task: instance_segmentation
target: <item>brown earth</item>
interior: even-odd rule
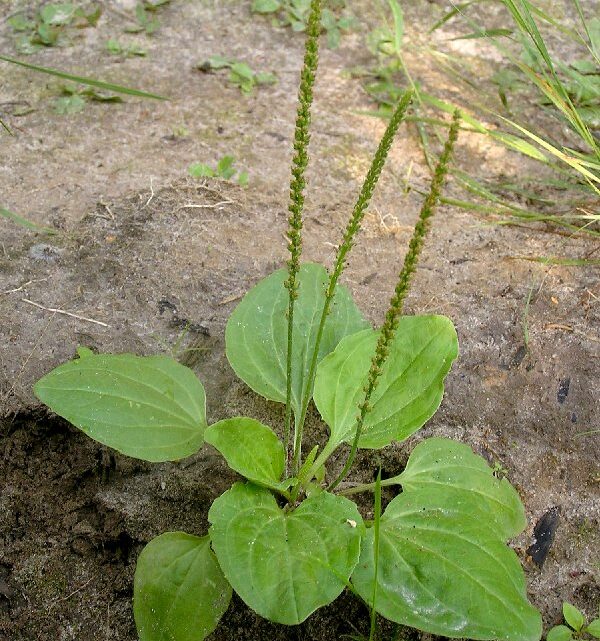
[[[130,35],[148,49],[148,58],[116,60],[105,53],[105,40],[122,36],[127,6],[109,3],[98,27],[75,33],[69,46],[44,50],[30,60],[149,89],[170,96],[170,102],[89,103],[82,113],[61,117],[51,110],[58,82],[14,67],[3,66],[0,113],[16,134],[2,137],[1,204],[38,223],[59,228],[57,236],[36,235],[0,218],[0,639],[10,641],[133,641],[136,637],[131,610],[132,578],[138,553],[152,537],[169,528],[204,534],[209,505],[234,479],[215,452],[207,448],[180,463],[149,465],[113,453],[46,412],[32,395],[32,384],[46,371],[72,357],[78,344],[105,351],[145,354],[183,350],[207,389],[209,421],[244,414],[278,427],[282,409],[255,397],[233,374],[224,356],[224,324],[242,293],[285,261],[286,197],[297,78],[303,38],[250,14],[248,3],[173,2],[159,12],[161,28],[153,37]],[[444,313],[455,321],[462,352],[447,380],[446,395],[440,411],[416,437],[381,454],[385,472],[398,473],[415,441],[430,434],[456,437],[502,468],[523,497],[530,526],[515,545],[525,565],[531,600],[541,610],[546,627],[559,622],[561,601],[568,600],[594,616],[600,600],[600,548],[599,435],[586,433],[599,429],[600,312],[597,268],[554,266],[522,260],[521,256],[586,256],[597,249],[597,242],[550,233],[547,228],[491,226],[463,210],[445,206],[439,210],[408,301],[407,313]],[[323,51],[316,96],[304,258],[328,264],[384,124],[357,111],[374,107],[347,68],[371,63],[362,31],[344,37],[340,49]],[[405,126],[396,142],[344,280],[371,322],[381,322],[429,176],[412,126]],[[283,628],[261,620],[235,598],[214,640],[332,640],[368,627],[368,611],[347,594],[297,628]],[[539,166],[474,134],[462,133],[456,164],[483,177],[520,178],[540,172]],[[276,72],[280,82],[246,97],[228,83],[226,73],[203,74],[193,66],[216,53],[246,60],[256,69]],[[215,162],[228,152],[251,174],[248,189],[220,180],[199,181],[183,178],[191,161]],[[535,522],[553,506],[561,507],[556,539],[541,570],[525,558]],[[443,7],[421,2],[407,10],[408,39],[416,48]],[[413,51],[409,57],[417,76],[451,100],[458,93],[429,58]],[[491,51],[458,51],[483,70],[496,64]],[[379,459],[363,453],[354,478],[370,479]],[[13,33],[0,18],[0,51],[13,53]],[[313,415],[308,442],[323,442],[323,428]],[[351,7],[367,26],[375,20],[366,6]],[[15,101],[25,101],[34,111],[24,116],[14,116]],[[447,193],[464,198],[452,181]],[[5,15],[26,3],[13,2]],[[413,631],[406,638],[429,638]]]

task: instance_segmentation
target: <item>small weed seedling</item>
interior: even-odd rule
[[[109,39],[106,44],[106,48],[109,54],[122,57],[122,58],[135,57],[144,57],[147,55],[147,51],[139,45],[134,43],[124,44],[115,39]]]
[[[252,6],[252,12],[273,16],[273,23],[277,26],[289,26],[295,31],[305,31],[310,11],[310,0],[254,0]],[[337,48],[343,32],[350,31],[358,25],[357,20],[351,15],[338,16],[334,10],[344,9],[346,0],[339,0],[330,3],[331,8],[322,9],[321,20],[321,26],[327,37],[327,44],[329,48]]]
[[[122,103],[123,99],[119,95],[99,90],[93,87],[79,88],[73,85],[62,85],[61,90],[62,96],[56,99],[54,105],[55,110],[58,114],[65,115],[76,113],[82,111],[88,101],[108,103]]]
[[[196,67],[200,70],[206,72],[214,70],[229,69],[229,82],[240,89],[245,94],[251,94],[256,86],[268,84],[273,84],[277,82],[277,78],[273,73],[263,72],[254,72],[248,64],[231,58],[215,55]]]
[[[567,625],[561,625],[555,626],[548,631],[547,637],[547,641],[571,641],[588,638],[588,635],[600,640],[600,610],[599,617],[587,624],[584,616],[582,612],[570,603],[564,601],[563,606],[563,616]]]
[[[340,280],[392,143],[410,102],[411,93],[404,94],[390,119],[338,247],[333,268],[301,262],[303,210],[311,112],[321,18],[321,0],[312,0],[307,26],[306,49],[300,83],[290,193],[288,238],[290,254],[288,264],[254,286],[231,314],[225,332],[227,358],[236,374],[259,394],[286,407],[284,424],[278,433],[253,418],[235,416],[207,426],[204,388],[192,370],[165,356],[99,355],[80,347],[78,358],[55,369],[36,383],[35,392],[42,401],[94,439],[127,455],[149,461],[172,461],[192,455],[206,442],[213,446],[242,478],[213,502],[208,514],[210,531],[203,536],[168,531],[153,539],[139,555],[134,582],[134,613],[140,641],[202,641],[217,627],[234,591],[261,616],[283,625],[296,625],[349,589],[372,609],[370,640],[374,639],[376,613],[399,624],[450,637],[513,641],[537,641],[541,635],[541,617],[527,600],[525,580],[518,556],[505,543],[523,530],[527,522],[518,494],[505,478],[496,478],[487,463],[467,446],[444,438],[431,438],[416,445],[402,474],[363,485],[345,483],[359,448],[377,450],[413,435],[436,411],[442,399],[444,379],[459,351],[453,322],[443,316],[404,316],[401,311],[446,175],[460,123],[456,113],[420,213],[381,329],[371,329]],[[304,423],[311,398],[329,431],[323,447],[304,448]],[[375,499],[375,520],[366,523],[349,495],[373,491]],[[402,491],[381,512],[381,487],[399,485]],[[331,464],[331,455],[344,445],[341,466]]]
[[[214,169],[209,165],[204,163],[196,162],[189,166],[188,171],[189,175],[194,178],[210,177],[211,178],[215,177],[227,180],[232,180],[238,171],[234,166],[235,158],[229,154],[221,158]],[[237,176],[237,183],[245,187],[248,183],[248,172],[244,171],[240,171]]]
[[[160,7],[169,3],[171,0],[144,0],[136,5],[135,12],[135,20],[137,24],[127,26],[124,30],[128,33],[138,33],[145,32],[146,35],[151,36],[160,28],[160,22],[156,14]]]
[[[90,89],[87,96],[105,102],[119,102],[118,98],[104,92],[108,91],[120,94],[130,95],[148,99],[167,100],[166,97],[142,91],[132,88],[83,76],[77,76],[60,70],[32,64],[7,56],[0,54],[0,61],[4,62],[37,72],[82,84]],[[65,104],[58,101],[55,106],[59,113],[67,113],[80,110],[84,107],[82,100],[69,101]],[[13,135],[11,128],[0,118],[0,126],[4,132]],[[69,97],[71,90],[67,88],[67,96],[62,97]]]
[[[100,90],[99,95],[103,92],[109,92],[149,99],[162,100],[168,100],[167,97],[156,94],[143,91],[133,88],[84,76],[78,76],[61,70],[28,63],[24,61],[0,54],[0,61],[15,65],[26,69],[84,85],[87,87]]]
[[[42,6],[33,19],[28,18],[26,14],[20,13],[10,17],[8,23],[19,35],[16,45],[19,52],[25,54],[31,54],[45,46],[54,46],[59,44],[68,27],[79,27],[96,26],[102,12],[100,5],[92,5],[84,8],[74,3],[50,3]]]

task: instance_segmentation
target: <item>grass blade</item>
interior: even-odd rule
[[[25,62],[11,57],[0,54],[0,60],[8,63],[17,65],[28,69],[86,85],[96,87],[117,93],[139,97],[158,100],[168,100],[167,97],[156,94],[146,92],[116,84],[102,81],[87,77],[74,75],[66,72]]]
[[[397,55],[401,55],[402,47],[402,43],[404,32],[404,18],[402,9],[397,0],[387,0],[393,15],[394,25],[394,50]]]
[[[537,256],[525,256],[517,255],[517,256],[510,257],[514,259],[523,260],[545,264],[563,266],[593,266],[600,265],[600,259],[571,258],[567,257]]]
[[[6,123],[1,119],[0,120],[0,126],[4,129],[5,129],[8,134],[12,136],[13,134],[13,133]]]
[[[0,216],[8,219],[23,227],[38,233],[43,233],[49,235],[54,235],[58,233],[57,230],[37,224],[5,208],[0,206]]]
[[[558,149],[549,143],[520,125],[509,119],[503,118],[503,120],[534,141],[553,155],[573,168],[585,178],[596,193],[600,195],[600,189],[591,183],[595,182],[600,183],[600,177],[591,172],[584,166],[586,163],[578,160],[574,157],[569,155]]]

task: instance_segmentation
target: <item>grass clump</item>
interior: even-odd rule
[[[381,20],[383,25],[369,34],[368,43],[377,59],[375,68],[354,71],[365,79],[365,89],[378,104],[376,115],[388,118],[394,105],[407,85],[415,91],[414,112],[408,119],[416,126],[425,157],[432,171],[435,163],[430,142],[440,138],[440,114],[451,114],[457,106],[463,110],[464,128],[546,166],[545,178],[536,175],[534,190],[521,177],[513,181],[491,181],[453,169],[457,183],[475,200],[453,199],[452,204],[504,223],[544,225],[597,236],[600,213],[593,204],[600,193],[600,153],[594,127],[600,115],[600,65],[598,59],[600,32],[598,18],[586,18],[577,0],[571,0],[573,15],[580,21],[575,30],[559,22],[535,3],[528,0],[491,0],[506,9],[503,27],[488,28],[482,26],[479,11],[482,1],[457,5],[443,15],[431,28],[431,32],[439,31],[452,21],[467,25],[467,32],[453,39],[478,39],[494,47],[506,62],[502,69],[488,78],[490,89],[496,88],[498,100],[493,99],[494,90],[482,91],[482,80],[465,60],[429,43],[414,44],[406,38],[402,6],[398,0],[386,0]],[[429,89],[414,74],[409,61],[415,55],[428,56],[434,65],[470,98],[466,105],[440,98],[435,87]],[[567,63],[547,45],[543,27],[548,27],[571,46],[579,47],[579,52],[574,61]],[[533,98],[547,116],[545,127],[527,122],[525,107]],[[541,186],[545,189],[544,198],[535,193]]]

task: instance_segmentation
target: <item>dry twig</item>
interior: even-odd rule
[[[104,327],[110,327],[109,325],[103,322],[70,312],[56,308],[49,308],[28,299],[22,298],[21,301],[29,304],[45,311],[64,315],[78,319],[84,321],[92,323],[97,324]]]

